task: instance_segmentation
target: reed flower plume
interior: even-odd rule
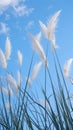
[[[14,89],[18,89],[16,81],[12,75],[11,74],[7,74],[6,79],[6,80],[8,84],[9,85],[14,87]]]
[[[10,106],[9,102],[6,102],[5,104],[6,110],[10,110]]]
[[[56,25],[57,25],[58,17],[60,14],[61,10],[58,11],[52,16],[47,25],[47,26],[40,21],[39,21],[41,29],[46,38],[49,40],[52,46],[52,50],[56,49],[57,47],[58,49],[58,45],[56,45],[55,31]]]
[[[22,61],[23,59],[22,54],[19,49],[17,53],[18,57],[18,62],[21,67],[22,65]]]
[[[41,36],[41,32],[39,32],[35,37],[35,39],[38,39],[36,40],[40,42]]]
[[[2,87],[2,92],[6,95],[8,95],[8,89],[4,87]]]
[[[20,87],[21,81],[21,75],[19,69],[17,72],[17,79],[18,77],[17,83],[18,87]]]
[[[0,48],[0,63],[3,69],[6,69],[7,68],[7,64],[5,56],[2,50]]]
[[[10,59],[11,51],[11,43],[9,37],[7,37],[6,40],[5,52],[6,60],[9,60]]]
[[[25,77],[25,79],[29,87],[31,87],[32,83],[31,79],[29,78],[31,77],[27,78],[29,77]]]
[[[35,79],[39,71],[42,64],[42,62],[37,63],[35,66],[34,66],[31,78],[33,81]]]
[[[45,100],[41,98],[39,98],[39,101],[41,105],[45,108]],[[46,106],[49,110],[50,108],[49,103],[46,101]]]
[[[39,54],[46,68],[48,66],[47,59],[43,49],[39,41],[41,39],[37,40],[39,39],[35,37],[31,34],[29,36],[32,42],[32,46],[34,51],[38,54]],[[40,34],[36,35],[39,36],[39,35]]]
[[[64,75],[65,77],[70,79],[70,69],[73,62],[73,58],[69,58],[71,59],[67,60],[64,66]]]
[[[11,95],[9,96],[13,96],[13,92],[10,86],[8,86],[8,93]]]
[[[13,94],[11,87],[5,88],[6,87],[2,87],[2,92],[6,95],[8,95],[9,92],[11,97]]]

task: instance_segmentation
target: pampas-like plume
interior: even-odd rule
[[[11,97],[12,95],[13,97],[13,92],[10,86],[8,87],[8,91]]]
[[[11,74],[7,74],[6,79],[7,83],[11,86],[12,86],[16,89],[18,89],[16,81],[12,75]]]
[[[18,87],[20,87],[21,81],[21,75],[19,69],[17,72],[18,81],[17,82]]]
[[[6,69],[7,68],[7,64],[5,56],[2,50],[0,48],[0,63],[3,69]]]
[[[59,13],[60,15],[61,10],[60,10],[56,12],[49,21],[47,26],[40,21],[39,20],[40,26],[41,28],[43,33],[47,39],[51,42],[52,48],[52,50],[57,49],[55,48],[59,48],[58,47],[55,42],[55,36],[54,32],[55,34],[55,29],[57,24]]]
[[[27,77],[25,79],[29,87],[31,87],[32,83],[31,79]]]
[[[21,67],[22,65],[22,57],[23,59],[22,54],[19,49],[17,53],[18,57],[18,62]]]
[[[7,95],[8,95],[9,92],[11,97],[13,94],[12,90],[9,86],[9,88],[2,87],[2,92]]]
[[[64,75],[65,77],[70,78],[70,69],[71,65],[73,62],[73,58],[69,58],[71,59],[67,60],[64,66]]]
[[[40,43],[41,33],[40,31],[35,37],[35,40],[36,38],[38,42],[39,41]]]
[[[35,51],[39,54],[46,68],[48,66],[47,59],[43,49],[38,40],[38,39],[31,34],[29,36],[32,42],[32,46],[34,50]]]
[[[42,64],[42,62],[40,62],[34,66],[31,78],[33,81],[35,79],[39,71]]]
[[[10,59],[11,51],[11,43],[9,38],[7,36],[6,41],[5,51],[6,53],[5,54],[6,56],[6,60],[9,60]]]
[[[10,106],[9,102],[6,102],[5,105],[6,109],[9,110],[10,110]]]
[[[39,97],[39,101],[42,106],[45,107],[45,100],[40,98]],[[50,107],[47,101],[46,102],[46,106],[49,110],[50,108]]]
[[[7,95],[8,95],[8,89],[4,87],[2,87],[2,92]]]

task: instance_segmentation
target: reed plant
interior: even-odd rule
[[[70,60],[64,67],[64,74],[58,57],[58,55],[56,49],[57,47],[58,49],[58,45],[56,45],[55,36],[55,30],[57,22],[58,17],[61,11],[59,9],[52,17],[49,22],[47,26],[40,21],[39,21],[41,28],[42,31],[46,38],[50,41],[52,48],[53,65],[55,69],[56,81],[55,83],[52,77],[53,74],[52,74],[49,68],[48,53],[48,49],[46,49],[46,54],[40,43],[41,33],[37,33],[39,34],[36,36],[31,35],[33,34],[29,34],[29,37],[32,43],[33,48],[34,50],[29,67],[28,74],[25,81],[25,84],[22,84],[21,75],[20,71],[18,71],[18,81],[16,81],[14,77],[11,73],[7,73],[5,77],[0,77],[0,93],[1,97],[0,106],[0,129],[3,130],[73,130],[73,109],[72,100],[69,93],[68,87],[65,80],[65,75],[71,82],[72,80],[69,74],[69,72],[70,66],[73,60]],[[28,86],[32,87],[32,82],[37,79],[35,79],[42,65],[43,67],[44,65],[44,88],[41,89],[41,93],[43,94],[44,99],[40,98],[39,92],[36,92],[36,96],[31,90],[31,93],[28,89]],[[6,42],[6,46],[5,49],[6,51],[5,55],[1,49],[0,50],[0,62],[2,66],[3,69],[6,69],[8,63],[10,58],[11,52],[11,45],[10,40],[7,36]],[[32,72],[32,66],[34,57],[34,53],[37,53],[40,58],[41,61],[37,63],[34,67]],[[19,49],[18,52],[18,62],[22,67],[22,62],[23,56],[22,58],[22,54]],[[52,93],[51,91],[51,95],[47,94],[47,86],[51,87]],[[46,83],[48,79],[49,83]]]

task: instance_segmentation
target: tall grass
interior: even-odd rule
[[[51,27],[49,27],[49,30],[45,26],[42,22],[40,23],[43,30],[44,28],[44,30],[45,35],[51,40],[51,42],[54,52],[52,53],[53,61],[53,65],[55,69],[56,78],[54,79],[57,79],[55,83],[52,77],[53,74],[51,73],[49,68],[48,65],[48,47],[47,45],[46,55],[41,45],[39,40],[40,36],[35,37],[31,35],[30,36],[31,39],[33,43],[34,48],[40,57],[41,58],[41,62],[40,62],[34,66],[33,71],[32,71],[32,67],[34,56],[34,52],[29,66],[29,67],[27,79],[25,80],[25,84],[21,84],[21,74],[19,70],[19,79],[18,84],[16,81],[13,76],[14,75],[8,74],[9,75],[11,75],[11,78],[8,77],[8,80],[7,78],[7,74],[6,77],[0,77],[0,93],[1,97],[0,110],[0,129],[3,130],[73,130],[73,108],[72,104],[67,85],[64,78],[63,71],[61,67],[60,63],[56,50],[56,45],[53,41],[54,37],[53,36],[55,30],[54,30],[56,25],[57,19],[60,13],[60,11],[58,11],[52,18],[50,21]],[[37,79],[35,79],[42,64],[44,64],[44,88],[41,89],[41,91],[44,97],[44,99],[40,99],[40,92],[36,92],[36,95],[28,90],[29,82],[29,78],[32,82]],[[11,47],[9,47],[9,52],[7,49],[8,58],[6,58],[2,51],[1,51],[4,56],[4,65],[7,61],[6,59],[10,60],[9,59],[11,54]],[[22,55],[20,51],[18,51],[18,58],[20,66],[22,66]],[[51,95],[47,95],[47,86],[50,86],[52,91],[51,93],[53,93]],[[3,61],[1,60],[2,68],[3,66]],[[31,70],[32,72],[32,78],[30,74],[31,72]],[[47,84],[47,79],[49,82],[49,84]],[[48,34],[45,34],[49,32],[49,36]],[[9,39],[8,42],[9,43],[10,43]],[[6,67],[5,65],[4,69]],[[12,88],[13,86],[13,90]],[[13,94],[13,98],[12,96]]]

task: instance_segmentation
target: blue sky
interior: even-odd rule
[[[1,75],[6,73],[7,72],[11,72],[14,76],[16,73],[17,69],[20,69],[22,73],[24,79],[27,74],[32,55],[32,51],[31,42],[28,36],[29,33],[31,33],[34,35],[41,31],[40,30],[39,20],[46,24],[48,20],[56,11],[60,10],[62,11],[59,17],[58,23],[56,31],[56,42],[59,46],[59,49],[57,49],[57,52],[59,56],[62,67],[63,67],[65,61],[70,58],[73,57],[73,25],[72,27],[73,21],[73,14],[72,16],[73,8],[73,2],[72,0],[68,1],[64,0],[57,1],[59,0],[0,0],[0,47],[4,52],[6,39],[7,35],[10,39],[12,47],[12,52],[10,61],[8,61],[8,66],[6,70],[5,71],[0,67],[0,71]],[[18,66],[17,55],[17,51],[19,48],[23,55],[23,64],[21,69],[19,65]],[[49,67],[51,71],[52,73],[53,71],[53,62],[51,50],[50,45],[48,42],[49,46],[48,56],[49,62]],[[46,46],[47,40],[42,35],[41,42],[42,45],[45,51],[46,48]],[[40,60],[36,54],[35,55],[35,59],[34,57],[33,65],[39,61]],[[41,79],[40,83],[43,79],[41,70],[40,69]],[[40,75],[38,75],[38,79],[40,79]]]

